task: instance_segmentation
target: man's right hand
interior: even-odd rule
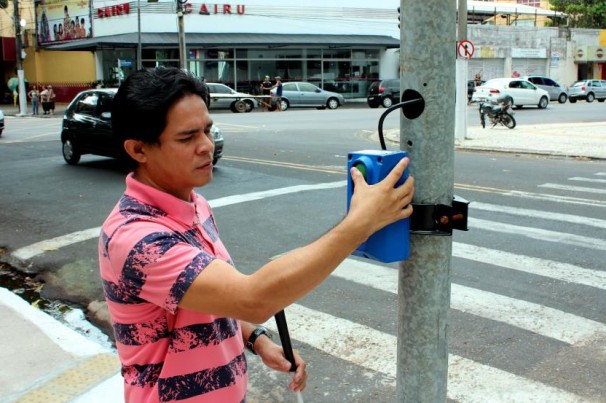
[[[412,213],[412,201],[414,194],[414,178],[410,175],[401,187],[393,188],[402,176],[410,161],[407,157],[402,159],[382,181],[373,185],[368,185],[363,176],[355,167],[350,170],[354,186],[354,191],[351,199],[348,217],[355,223],[368,230],[367,237],[386,226],[399,220],[409,217]]]

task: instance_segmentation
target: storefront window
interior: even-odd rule
[[[323,58],[325,59],[329,58],[342,59],[350,59],[351,57],[351,50],[349,49],[324,49],[323,52]]]
[[[279,75],[285,83],[291,81],[308,81],[326,90],[337,92],[348,98],[357,97],[365,97],[370,83],[379,76],[379,49],[338,49],[304,48],[297,49],[277,48],[237,49],[233,48],[213,49],[188,49],[187,69],[195,75],[209,82],[223,83],[241,92],[258,94],[260,84],[267,74],[273,82],[275,76]],[[144,67],[161,66],[170,66],[179,67],[179,58],[178,49],[143,50],[143,63]],[[108,71],[112,70],[110,64],[114,63],[116,55],[105,59]]]

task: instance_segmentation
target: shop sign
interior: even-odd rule
[[[547,58],[547,53],[545,48],[512,48],[511,52],[512,58]]]
[[[241,15],[245,14],[245,5],[241,4],[234,5],[228,4],[212,4],[202,3],[198,12],[198,13],[202,15],[219,14],[237,14]],[[191,9],[191,4],[186,2],[185,8]]]
[[[574,54],[574,60],[578,62],[586,62],[587,60],[588,51],[587,47],[580,47],[578,48],[577,48]]]
[[[129,14],[130,10],[129,3],[124,3],[116,5],[112,6],[109,6],[97,9],[97,14],[98,18],[107,18],[115,16],[119,16]]]

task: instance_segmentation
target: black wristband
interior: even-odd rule
[[[254,344],[258,337],[264,334],[271,339],[272,335],[267,328],[260,326],[259,326],[252,332],[248,339],[246,346],[253,354],[257,355],[257,354],[254,349]]]

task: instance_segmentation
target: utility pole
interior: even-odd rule
[[[453,201],[454,177],[454,118],[455,69],[456,33],[455,26],[456,0],[400,0],[401,20],[400,72],[402,99],[408,100],[420,97],[424,100],[424,108],[415,111],[413,107],[404,109],[400,122],[400,148],[408,152],[411,160],[410,173],[415,179],[414,216],[422,213],[420,206],[451,205]],[[398,287],[397,402],[446,402],[448,358],[447,324],[450,299],[450,270],[452,250],[452,237],[445,235],[439,236],[434,233],[422,234],[411,233],[410,258],[401,264]]]
[[[136,66],[139,71],[142,67],[142,51],[141,30],[141,0],[137,0],[137,11],[138,33],[137,53],[136,57],[137,59]]]
[[[177,4],[178,30],[179,52],[179,60],[181,69],[185,70],[187,66],[187,56],[185,40],[184,23],[184,10],[183,6],[187,0],[176,0]]]
[[[14,18],[15,30],[16,52],[16,63],[18,83],[19,112],[16,116],[27,116],[27,102],[25,84],[23,66],[23,52],[21,32],[21,20],[18,5],[18,0],[14,0]]]
[[[467,94],[468,58],[457,57],[456,62],[456,99],[455,122],[455,138],[458,140],[465,140],[467,133]],[[457,42],[459,43],[467,39],[467,0],[458,0],[457,27]]]

